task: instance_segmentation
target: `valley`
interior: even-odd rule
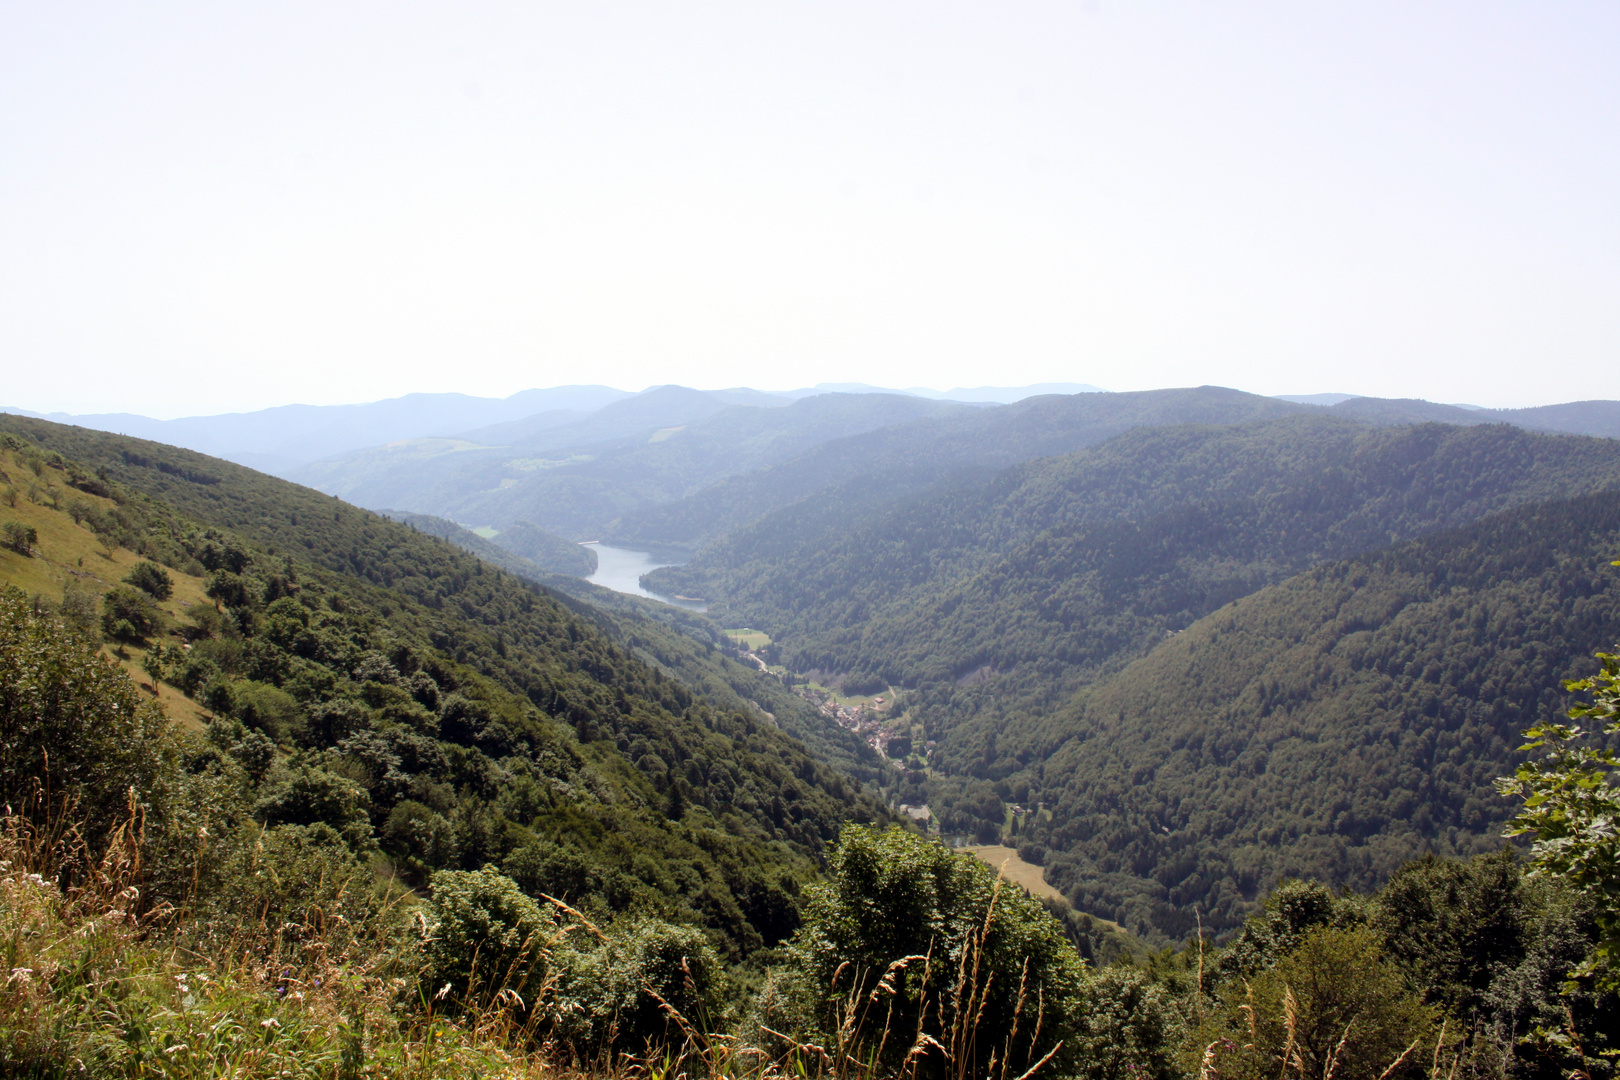
[[[0,1080],[1620,1080],[1620,138],[1620,4],[1186,2],[876,3],[18,3],[0,14]]]
[[[1300,874],[1369,889],[1422,849],[1461,855],[1490,848],[1510,811],[1488,788],[1510,766],[1514,732],[1557,703],[1546,690],[1620,629],[1608,612],[1602,508],[1620,485],[1620,441],[1545,432],[1548,427],[1603,430],[1615,412],[1599,402],[1506,414],[1356,397],[1318,406],[1211,388],[1129,394],[1047,395],[991,407],[884,394],[830,393],[791,399],[666,387],[579,412],[546,411],[469,432],[450,452],[387,465],[398,445],[325,460],[326,480],[388,504],[387,516],[585,607],[638,655],[780,726],[873,791],[892,813],[927,806],[929,827],[958,844],[1008,844],[1043,864],[1044,882],[1073,905],[1157,943],[1184,939],[1194,908],[1216,933],[1236,928],[1278,881]],[[313,503],[303,513],[198,497],[212,487],[181,478],[222,472],[203,458],[150,472],[114,438],[51,433],[63,451],[123,482],[156,480],[152,493],[277,550],[302,550],[347,573],[370,560],[312,540]],[[1390,760],[1367,758],[1342,780],[1280,768],[1295,746],[1358,730],[1399,745],[1457,730],[1469,762],[1454,783],[1430,763],[1421,782]],[[1377,650],[1474,651],[1470,669],[1437,676],[1411,661],[1378,660],[1376,693],[1334,665],[1360,634]],[[1156,762],[1186,729],[1224,749],[1182,778]],[[1203,685],[1204,654],[1221,655],[1221,702],[1147,689],[1155,674],[1174,670],[1173,687]],[[1506,548],[1592,570],[1547,576],[1479,539],[1488,521],[1512,532]],[[1489,628],[1464,644],[1458,626],[1434,622],[1410,645],[1414,613],[1440,603]],[[1199,785],[1230,786],[1253,754],[1273,762],[1224,804]],[[524,456],[548,466],[493,486],[476,471]],[[1271,655],[1271,625],[1290,618],[1307,644]],[[1153,784],[1105,795],[1118,769],[1139,777],[1149,760]],[[1468,579],[1433,568],[1448,550],[1469,550]],[[1497,659],[1527,656],[1516,678],[1488,675]],[[1366,786],[1394,787],[1380,809],[1362,808]],[[1299,800],[1340,808],[1320,821],[1298,811]],[[1367,608],[1346,632],[1324,614]],[[477,531],[424,510],[476,514]],[[1297,730],[1280,744],[1268,732],[1279,720]],[[1502,685],[1483,714],[1477,688]],[[1206,813],[1174,809],[1191,797],[1210,803]],[[1039,808],[1022,827],[1008,805]],[[559,402],[597,391],[561,387]],[[1427,570],[1388,570],[1397,556]],[[1227,657],[1233,637],[1253,643]]]
[[[566,446],[592,415],[513,420],[480,438],[527,438],[528,478],[479,488],[514,461],[469,438],[444,455],[414,442],[408,468],[382,467],[398,447],[326,462],[388,503],[375,510],[188,449],[2,414],[6,601],[72,625],[171,720],[231,817],[214,823],[246,851],[266,837],[324,854],[376,891],[438,905],[456,880],[548,903],[610,934],[650,934],[753,984],[790,963],[810,971],[805,934],[827,934],[827,888],[854,888],[861,844],[928,844],[896,859],[962,858],[951,870],[1015,898],[1096,969],[1086,995],[1129,970],[1139,993],[1190,994],[1166,968],[1220,945],[1231,964],[1302,887],[1393,905],[1414,873],[1493,873],[1516,807],[1494,789],[1523,759],[1521,732],[1569,707],[1561,684],[1591,671],[1591,654],[1620,637],[1620,440],[1460,418],[1425,403],[1350,400],[1327,407],[1206,389],[1032,398],[1000,406],[828,394],[784,404],[676,393],[616,399],[618,442]],[[1605,409],[1538,412],[1539,419],[1600,427]],[[1134,997],[1119,1023],[1136,1024],[1150,1007]],[[224,861],[211,890],[239,890]],[[1573,949],[1582,922],[1546,948]]]

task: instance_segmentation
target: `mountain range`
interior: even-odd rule
[[[160,420],[132,413],[92,414],[42,413],[0,405],[0,413],[29,416],[176,445],[280,475],[326,457],[405,439],[458,436],[474,441],[499,443],[579,421],[607,405],[637,394],[596,384],[525,390],[500,399],[453,393],[418,393],[364,404],[321,406],[295,404],[254,411]],[[1085,384],[1051,383],[1022,387],[959,388],[942,392],[918,387],[896,392],[863,384],[831,384],[785,392],[763,392],[745,389],[704,392],[722,404],[784,405],[820,393],[898,393],[918,397],[969,402],[1008,403],[1036,394],[1093,392],[1099,389]],[[586,442],[601,438],[588,432]]]
[[[304,488],[194,452],[8,415],[0,427],[254,546],[386,588],[412,581],[414,603],[479,623],[495,596],[475,589],[467,566],[490,566],[586,619],[623,655],[747,716],[765,716],[814,759],[893,805],[925,805],[946,838],[1015,845],[1073,905],[1156,941],[1184,940],[1196,925],[1229,932],[1287,875],[1371,888],[1422,851],[1464,855],[1496,846],[1509,811],[1489,782],[1513,767],[1517,731],[1561,706],[1559,684],[1620,635],[1612,560],[1620,530],[1620,402],[1586,402],[1511,411],[1325,394],[1287,401],[1213,387],[1131,393],[1035,394],[1007,404],[828,388],[789,396],[666,386],[633,395],[580,387],[449,435],[403,437],[297,466]],[[644,580],[657,591],[705,598],[708,616],[602,590],[578,580],[592,569],[586,539],[687,554]],[[829,693],[881,704],[860,734],[834,723],[820,705]],[[407,564],[460,549],[447,592]],[[720,626],[747,627],[771,640],[763,655],[742,659]],[[489,671],[504,670],[501,649],[530,649],[493,623]],[[589,410],[567,406],[595,392],[619,395]],[[707,771],[678,788],[703,803]],[[820,698],[789,692],[812,679]]]

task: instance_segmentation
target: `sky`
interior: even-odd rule
[[[1610,397],[1620,342],[1620,8],[1609,2],[1110,2],[492,2],[76,3],[11,0],[0,6],[0,404],[42,411],[128,411],[164,417],[452,391],[489,396],[569,383],[787,389],[829,381],[940,388],[1075,381],[1120,391],[1213,383],[1266,394],[1340,392],[1508,407]]]

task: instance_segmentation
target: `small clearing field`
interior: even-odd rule
[[[727,629],[722,632],[752,652],[771,644],[771,639],[768,634],[748,628]]]
[[[1000,845],[963,847],[956,850],[974,855],[994,868],[1002,871],[1006,879],[1022,887],[1033,896],[1064,900],[1062,893],[1044,881],[1043,869],[1019,858],[1014,848]]]
[[[969,846],[953,849],[959,852],[972,854],[996,869],[1002,871],[1006,879],[1026,889],[1032,896],[1064,900],[1063,894],[1045,882],[1042,869],[1019,858],[1015,849],[1001,845]],[[1092,919],[1122,935],[1130,936],[1124,928],[1114,921],[1091,915]]]

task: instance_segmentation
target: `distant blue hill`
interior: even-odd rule
[[[45,414],[1,406],[1,411],[153,440],[220,457],[276,475],[327,456],[407,438],[450,434],[550,412],[588,413],[633,394],[604,386],[568,386],[523,391],[505,398],[486,398],[454,393],[409,395],[365,404],[325,406],[290,405],[249,412],[160,420],[133,414]]]

